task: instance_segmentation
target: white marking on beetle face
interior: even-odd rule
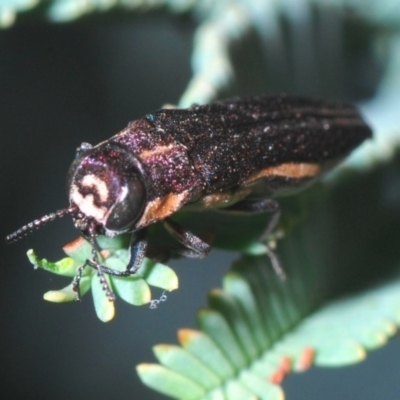
[[[81,185],[84,187],[88,187],[92,189],[93,191],[97,193],[101,202],[105,202],[108,198],[109,194],[109,191],[107,186],[105,182],[93,174],[86,174],[82,180]]]
[[[108,211],[106,207],[101,207],[96,205],[94,199],[94,194],[88,194],[84,196],[80,193],[79,188],[75,185],[71,185],[70,197],[71,203],[75,204],[79,209],[85,216],[94,218],[97,221],[104,224],[106,217],[107,211]]]

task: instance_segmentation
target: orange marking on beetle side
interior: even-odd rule
[[[232,190],[226,190],[210,194],[204,196],[198,200],[185,206],[187,210],[195,210],[207,208],[220,208],[222,209],[231,205],[243,199],[251,193],[250,187],[245,189],[240,189],[233,192]]]
[[[166,218],[182,207],[183,204],[189,195],[189,191],[185,191],[178,194],[171,193],[162,197],[157,198],[147,204],[142,217],[136,225],[137,228],[141,228],[158,221],[162,220]]]
[[[173,144],[170,144],[166,146],[156,146],[154,149],[150,150],[145,150],[140,153],[138,157],[138,158],[143,160],[152,156],[157,155],[164,154],[173,151],[175,151],[177,146]]]
[[[321,168],[318,164],[314,163],[286,163],[275,166],[266,168],[250,176],[244,183],[245,185],[251,184],[260,179],[265,178],[278,176],[280,177],[295,178],[299,179],[301,178],[314,177],[321,173]]]

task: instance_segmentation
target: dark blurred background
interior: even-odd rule
[[[126,126],[128,122],[167,103],[176,103],[190,78],[190,56],[194,26],[186,19],[174,19],[157,15],[152,17],[94,20],[86,20],[64,25],[24,22],[0,33],[0,62],[1,208],[0,237],[4,236],[29,221],[67,205],[65,175],[77,146],[83,141],[95,144],[106,139]],[[95,315],[90,294],[84,297],[82,303],[54,304],[43,301],[42,293],[65,286],[69,281],[42,271],[34,271],[24,255],[29,248],[34,248],[41,257],[56,260],[63,256],[61,246],[78,236],[70,220],[66,218],[54,223],[12,246],[2,245],[0,327],[0,398],[41,399],[157,399],[163,397],[143,386],[138,379],[134,368],[138,363],[154,361],[150,347],[158,343],[176,343],[176,330],[182,327],[195,327],[195,311],[206,303],[207,290],[220,285],[221,277],[237,255],[215,251],[203,261],[176,261],[172,263],[180,279],[180,290],[168,294],[168,300],[155,310],[144,307],[131,307],[118,300],[116,319],[108,324],[101,323]],[[289,399],[396,399],[400,393],[399,366],[400,342],[397,337],[385,348],[372,352],[363,364],[335,370],[314,368],[305,374],[290,376],[285,384]]]

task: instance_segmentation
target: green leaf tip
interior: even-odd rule
[[[189,351],[178,346],[166,345],[158,345],[153,348],[153,350],[159,362],[177,372],[207,389],[211,389],[217,385],[221,384],[221,380],[210,368],[206,366],[196,357]]]
[[[54,263],[49,261],[46,259],[39,259],[33,249],[29,249],[27,253],[28,259],[32,265],[36,268],[41,268],[49,272],[68,277],[74,277],[76,274],[76,269],[78,265],[76,261],[69,257],[60,260]]]
[[[178,278],[176,274],[172,269],[165,265],[156,262],[150,259],[146,258],[143,262],[139,270],[140,275],[146,280],[149,285],[157,287],[169,291],[175,290],[179,287],[179,283]]]
[[[135,306],[150,304],[153,309],[161,300],[152,300],[150,285],[168,291],[176,290],[179,285],[177,274],[169,267],[146,258],[136,274],[126,278],[106,275],[105,277],[109,286],[115,294],[128,303]],[[69,256],[56,262],[52,262],[45,259],[40,259],[32,249],[27,252],[28,260],[36,268],[41,268],[49,272],[72,278],[77,275],[77,268],[85,263],[92,255],[91,245],[81,237],[63,247],[64,252]],[[80,291],[81,297],[91,289],[96,314],[101,321],[107,322],[113,319],[115,315],[115,304],[107,296],[98,276],[92,268],[86,267],[83,272],[80,283]],[[100,254],[102,258],[102,262],[106,267],[121,271],[125,270],[129,256],[127,247],[130,241],[123,234],[115,238],[99,237],[98,243],[101,249]],[[60,290],[52,290],[44,294],[44,299],[51,302],[61,303],[76,300],[77,296],[71,284]]]
[[[205,398],[206,391],[202,387],[191,380],[186,378],[178,373],[175,372],[156,364],[141,364],[137,367],[137,371],[141,380],[147,385],[168,396],[178,399],[201,399]]]

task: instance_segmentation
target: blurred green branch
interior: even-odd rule
[[[345,45],[346,21],[363,23],[367,28],[369,45],[382,73],[373,94],[359,105],[374,130],[374,140],[366,143],[351,156],[331,182],[332,188],[328,194],[319,187],[284,203],[283,240],[278,241],[278,250],[289,270],[290,280],[283,284],[270,275],[268,262],[255,240],[263,220],[224,219],[214,215],[191,221],[190,226],[200,230],[212,221],[223,227],[228,238],[216,240],[216,245],[246,253],[224,280],[224,290],[216,290],[211,294],[209,308],[199,314],[200,331],[183,331],[179,337],[181,347],[159,345],[154,350],[162,366],[141,366],[138,371],[145,383],[175,398],[235,398],[231,393],[281,399],[282,391],[277,385],[288,370],[282,364],[288,356],[290,364],[299,365],[305,350],[309,350],[308,367],[313,361],[322,365],[341,365],[363,359],[367,350],[383,345],[399,326],[398,312],[400,305],[398,282],[399,256],[395,241],[399,224],[399,198],[393,199],[393,187],[397,187],[399,176],[398,147],[400,143],[400,3],[392,1],[338,0],[313,1],[221,0],[146,0],[3,0],[0,4],[0,27],[11,27],[19,14],[37,11],[53,22],[69,22],[96,12],[137,12],[161,10],[175,14],[189,13],[197,23],[191,60],[193,75],[179,101],[180,107],[206,103],[228,92],[244,93],[238,82],[240,75],[232,49],[237,47],[242,52],[238,59],[251,71],[252,61],[242,55],[248,37],[259,46],[258,59],[262,59],[264,69],[256,71],[267,86],[281,79],[276,86],[278,90],[303,91],[307,76],[312,82],[310,91],[321,94],[328,87],[335,89],[346,52],[358,52],[357,42],[349,51]],[[151,302],[149,284],[170,290],[177,287],[176,275],[167,266],[145,264],[143,273],[132,279],[128,286],[116,279],[109,282],[123,299],[135,305]],[[30,261],[37,266],[69,277],[86,256],[84,242],[70,253],[67,259],[54,263],[39,259],[33,252],[29,253]],[[117,269],[126,262],[126,245],[110,241],[103,243],[105,263]],[[98,314],[103,321],[110,320],[114,314],[101,289],[92,287]],[[75,297],[69,286],[46,294],[46,299],[53,301],[69,301]],[[83,293],[98,282],[91,270],[82,279]],[[366,291],[361,291],[381,278],[395,276],[393,283]],[[345,292],[360,294],[326,305],[329,300]],[[228,233],[242,231],[243,243],[236,242]],[[206,351],[207,347],[220,353],[220,365],[212,362],[218,354]],[[328,84],[325,78],[327,70],[333,78]],[[331,350],[332,334],[338,340]],[[188,370],[188,362],[197,367]],[[196,339],[203,342],[196,349]]]
[[[269,63],[275,63],[274,67],[279,73],[286,72],[285,80],[294,79],[290,90],[296,91],[296,85],[305,79],[296,79],[296,67],[304,65],[304,59],[308,63],[303,69],[313,71],[315,81],[324,80],[317,66],[322,54],[315,41],[315,37],[324,37],[323,46],[334,37],[339,37],[343,34],[340,21],[335,31],[329,31],[331,25],[321,15],[318,22],[314,19],[315,10],[337,13],[339,21],[350,15],[358,18],[373,28],[373,38],[376,57],[384,67],[384,72],[376,91],[376,96],[360,106],[374,129],[375,142],[363,145],[350,159],[346,165],[367,167],[377,160],[390,158],[393,154],[393,149],[399,142],[398,128],[400,121],[398,106],[400,87],[400,3],[389,0],[382,1],[346,0],[328,0],[298,1],[286,0],[278,2],[267,0],[122,0],[1,0],[0,5],[0,27],[6,28],[13,25],[19,13],[31,12],[37,9],[52,22],[70,22],[87,15],[115,10],[126,12],[149,12],[160,9],[174,14],[191,13],[198,26],[195,33],[192,60],[193,75],[179,102],[179,107],[187,107],[194,103],[201,104],[207,103],[216,98],[234,82],[236,72],[230,53],[232,45],[241,40],[252,31],[256,32],[265,49],[265,54],[259,54]],[[297,39],[299,43],[309,43],[308,52],[296,52],[297,44],[293,49],[288,48],[290,42],[295,43]],[[279,60],[286,51],[292,51],[292,67],[286,63],[290,60]],[[285,18],[292,28],[287,30],[282,22]],[[342,57],[341,53],[328,56],[338,58]],[[274,76],[265,78],[273,82]],[[311,33],[310,26],[316,31]]]

